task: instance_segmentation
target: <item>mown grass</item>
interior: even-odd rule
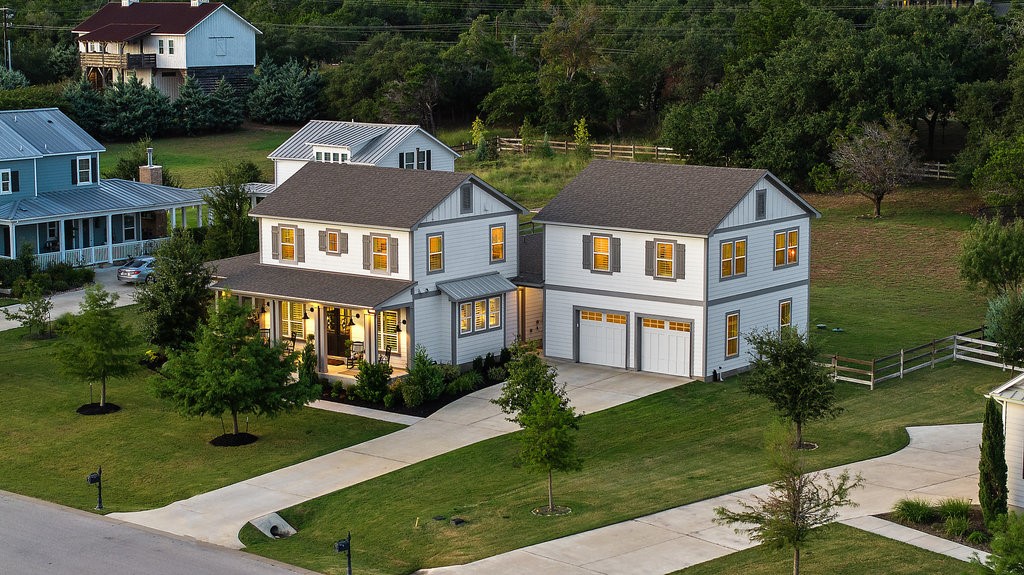
[[[585,463],[583,472],[555,476],[556,503],[572,507],[573,514],[558,518],[537,518],[530,511],[545,502],[545,477],[515,465],[518,436],[504,436],[446,454],[284,511],[285,517],[300,533],[285,540],[270,541],[249,528],[241,533],[250,552],[327,573],[341,572],[329,545],[347,530],[366,543],[353,558],[359,573],[408,573],[419,568],[464,563],[535,543],[587,530],[770,481],[762,450],[762,433],[772,414],[765,402],[741,392],[739,377],[722,384],[694,383],[583,418],[579,437]],[[822,446],[808,455],[808,462],[817,469],[890,453],[906,445],[905,426],[979,421],[984,404],[981,394],[1006,379],[999,370],[959,363],[917,373],[902,382],[886,382],[873,391],[851,384],[840,385],[840,402],[846,412],[836,420],[809,426],[806,437]],[[462,517],[469,523],[457,528],[433,516]]]
[[[261,169],[264,181],[273,181],[273,163],[266,156],[299,128],[288,126],[267,126],[247,124],[245,128],[235,132],[192,137],[157,138],[152,141],[157,161],[181,180],[181,186],[188,188],[211,186],[218,170],[232,166],[243,161],[254,161]],[[104,143],[108,151],[101,156],[101,166],[112,167],[132,143]]]
[[[834,524],[820,529],[818,536],[801,553],[801,573],[805,575],[872,575],[884,573],[888,575],[933,575],[939,573],[955,574],[968,572],[968,566],[959,560],[841,524]],[[676,572],[672,575],[717,575],[725,573],[742,573],[746,575],[773,575],[792,572],[792,551],[788,549],[773,550],[760,546],[732,554]]]
[[[19,303],[19,299],[0,297],[0,307],[4,307],[15,304]]]
[[[306,408],[271,420],[250,417],[247,428],[261,439],[248,446],[232,448],[211,447],[209,440],[222,433],[221,422],[213,418],[187,420],[178,415],[170,404],[155,397],[150,387],[157,376],[141,366],[128,377],[108,383],[108,400],[123,407],[120,412],[102,416],[80,416],[75,408],[90,401],[89,386],[60,374],[55,355],[61,352],[61,339],[28,340],[24,328],[0,332],[0,412],[4,413],[0,434],[0,488],[82,509],[95,507],[96,489],[84,482],[86,475],[102,465],[104,473],[104,506],[106,512],[130,511],[157,507],[358,443],[400,429],[398,425]],[[133,306],[120,311],[126,317],[135,318]],[[136,350],[141,358],[145,348],[140,337]]]

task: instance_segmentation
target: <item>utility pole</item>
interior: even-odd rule
[[[5,60],[8,71],[12,71],[12,60],[10,39],[9,41],[7,30],[13,26],[13,20],[15,13],[13,9],[6,7],[2,7],[0,10],[0,16],[2,16],[2,21],[0,23],[3,27],[3,41],[5,53]]]

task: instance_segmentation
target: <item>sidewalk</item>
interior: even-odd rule
[[[96,269],[95,282],[100,284],[108,291],[119,294],[119,298],[117,303],[119,307],[133,304],[134,284],[119,282],[116,276],[117,266]],[[51,319],[55,319],[66,313],[78,313],[84,297],[84,288],[53,295],[50,299],[54,303],[51,312]],[[0,312],[0,331],[21,327],[18,321],[4,319],[4,315]],[[19,303],[2,309],[13,311],[21,308]]]
[[[250,520],[344,488],[453,450],[517,430],[490,400],[499,394],[497,385],[461,398],[428,417],[394,433],[304,462],[149,511],[111,514],[113,518],[232,548],[242,548],[237,532]],[[686,383],[687,379],[565,362],[553,362],[559,369],[559,381],[566,384],[572,403],[578,412],[591,413],[615,406]]]
[[[736,534],[732,528],[713,523],[715,506],[736,507],[737,502],[753,495],[767,496],[767,486],[759,486],[632,520],[516,550],[465,565],[423,570],[418,573],[438,575],[529,573],[537,575],[662,575],[754,546],[745,536]],[[899,453],[825,470],[834,476],[847,468],[852,475],[859,473],[864,477],[865,485],[852,493],[859,507],[840,509],[839,520],[843,523],[963,560],[972,554],[972,549],[868,516],[889,511],[896,500],[907,497],[919,497],[932,500],[948,497],[978,498],[978,448],[981,436],[981,424],[909,427],[910,444]]]

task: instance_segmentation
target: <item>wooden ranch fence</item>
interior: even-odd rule
[[[590,145],[592,157],[633,161],[639,159],[665,161],[678,161],[686,158],[671,147],[659,146],[649,146],[630,144],[610,144],[593,143]],[[509,151],[523,153],[524,149],[523,140],[518,138],[497,138],[497,145],[499,152]],[[552,150],[557,152],[566,153],[576,150],[576,143],[571,141],[549,141]],[[536,144],[526,144],[525,149],[527,153],[535,149]]]
[[[828,356],[823,365],[831,369],[835,380],[867,385],[873,390],[876,384],[890,379],[901,378],[905,375],[926,367],[933,367],[938,363],[948,360],[962,360],[1010,370],[1024,371],[1021,367],[1004,365],[999,359],[999,344],[981,339],[983,328],[973,330],[944,337],[916,347],[903,349],[896,353],[869,361],[850,358],[837,355]]]

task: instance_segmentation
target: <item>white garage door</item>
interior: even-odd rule
[[[641,321],[641,359],[640,370],[689,377],[690,373],[690,322],[685,322],[645,318]]]
[[[626,356],[626,315],[599,311],[583,310],[579,312],[579,352],[578,356],[581,363],[589,363],[624,368]]]

